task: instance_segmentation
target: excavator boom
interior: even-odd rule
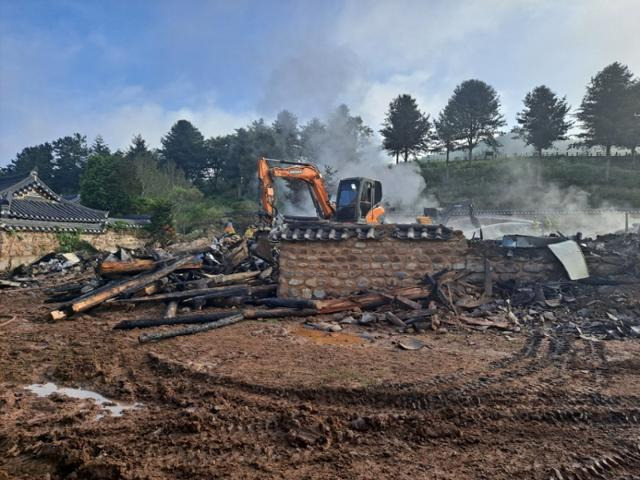
[[[335,207],[332,203],[323,181],[321,173],[315,165],[304,163],[289,162],[280,160],[268,159],[263,157],[258,160],[258,174],[261,186],[261,201],[262,207],[265,213],[269,218],[273,218],[276,212],[275,203],[275,178],[282,178],[292,180],[298,180],[302,181],[308,185],[312,198],[318,214],[321,218],[330,219],[335,212]]]

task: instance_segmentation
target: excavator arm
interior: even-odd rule
[[[261,187],[261,203],[265,214],[271,219],[275,216],[276,211],[275,206],[275,178],[283,178],[289,180],[300,180],[308,185],[318,215],[322,218],[328,219],[332,217],[335,212],[335,206],[331,201],[320,172],[316,166],[311,164],[291,162],[269,159],[262,157],[258,160],[258,174]]]

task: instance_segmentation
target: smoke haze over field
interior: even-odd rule
[[[0,2],[0,164],[6,164],[20,149],[78,131],[92,138],[100,133],[113,148],[125,148],[134,133],[141,133],[154,148],[176,119],[191,119],[207,136],[230,132],[260,116],[272,119],[277,111],[287,108],[304,120],[323,115],[343,102],[377,131],[390,100],[400,92],[414,95],[422,109],[433,115],[443,106],[456,84],[468,78],[479,78],[493,85],[501,96],[505,114],[511,126],[526,91],[543,82],[578,106],[590,77],[616,59],[640,73],[640,37],[637,32],[640,4],[637,0],[540,0],[428,1],[234,2],[166,1],[150,2],[87,2],[72,0],[64,2]]]

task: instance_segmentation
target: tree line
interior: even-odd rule
[[[474,148],[481,142],[493,147],[499,146],[496,138],[506,124],[504,117],[500,111],[500,99],[494,88],[481,80],[471,79],[458,84],[444,108],[433,120],[420,110],[415,99],[407,94],[400,95],[391,102],[381,133],[383,137],[383,148],[398,161],[400,157],[406,162],[410,156],[416,157],[429,152],[445,152],[447,163],[451,152],[458,150],[466,150],[468,159],[472,160]],[[588,147],[602,146],[609,158],[613,147],[626,148],[634,154],[640,143],[640,79],[635,78],[627,66],[614,62],[595,75],[587,86],[586,93],[575,115],[582,129],[577,144]],[[525,107],[517,115],[517,126],[511,131],[529,146],[533,147],[539,156],[555,142],[568,139],[567,133],[574,123],[569,117],[571,108],[564,97],[560,97],[545,85],[540,85],[527,93],[523,101]]]
[[[127,149],[112,151],[99,135],[90,146],[85,136],[78,133],[24,149],[1,171],[0,175],[26,174],[35,167],[44,181],[60,194],[80,193],[82,202],[87,206],[109,210],[112,214],[145,212],[162,199],[169,201],[187,225],[223,206],[256,198],[255,163],[259,156],[316,163],[322,166],[328,182],[332,182],[336,166],[361,161],[373,144],[373,130],[342,104],[322,120],[315,118],[301,125],[293,113],[283,109],[271,124],[260,119],[229,134],[207,138],[188,120],[178,120],[162,138],[160,149],[151,149],[140,135],[135,136]],[[500,99],[494,88],[480,80],[472,79],[458,85],[443,110],[434,118],[422,112],[412,96],[404,93],[392,100],[380,132],[383,140],[382,148],[399,162],[409,160],[431,152],[444,152],[448,163],[450,151],[465,150],[470,161],[479,142],[497,147],[496,138],[506,123],[500,109]],[[625,65],[612,63],[594,76],[575,116],[583,129],[578,140],[585,146],[602,145],[609,156],[613,146],[635,151],[640,143],[640,83]],[[543,84],[525,95],[523,109],[517,116],[518,126],[512,131],[540,154],[555,141],[567,138],[567,132],[573,123],[565,97],[560,97]],[[301,193],[299,185],[291,184],[289,194],[294,199]]]
[[[41,178],[57,192],[64,195],[80,193],[82,203],[93,208],[108,210],[114,215],[126,213],[145,213],[156,207],[162,199],[168,200],[178,212],[182,211],[186,223],[194,223],[197,217],[207,218],[206,209],[220,210],[236,207],[249,199],[254,211],[257,185],[255,179],[257,157],[264,156],[292,161],[305,161],[323,165],[325,176],[330,184],[335,172],[327,163],[327,159],[340,158],[344,162],[359,162],[363,157],[364,148],[369,145],[374,131],[366,126],[361,117],[353,115],[346,105],[340,105],[323,121],[316,118],[301,125],[296,116],[287,110],[282,110],[271,124],[260,119],[227,135],[205,138],[198,128],[187,120],[178,120],[162,138],[160,148],[151,149],[140,135],[135,135],[128,149],[112,151],[100,135],[89,145],[86,136],[76,134],[24,149],[0,172],[0,176],[26,174],[35,168]],[[289,196],[299,196],[301,185],[290,184]]]

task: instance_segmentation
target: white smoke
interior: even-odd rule
[[[322,144],[317,165],[323,174],[328,167],[333,173],[332,178],[325,178],[325,183],[333,201],[336,200],[337,187],[340,179],[355,177],[364,177],[382,182],[383,197],[386,213],[385,218],[388,223],[414,223],[416,216],[421,214],[424,207],[437,207],[436,198],[425,196],[426,184],[419,170],[419,165],[415,162],[409,162],[396,165],[384,153],[374,139],[370,137],[363,140],[359,146],[357,158],[344,156],[335,153],[349,151],[353,143],[353,136],[346,133],[332,131],[330,136],[324,135],[316,140]],[[289,215],[312,216],[316,214],[310,195],[305,193],[298,202],[290,202],[283,205],[283,213]],[[284,182],[278,184],[279,191],[286,195],[288,191]]]

